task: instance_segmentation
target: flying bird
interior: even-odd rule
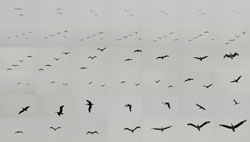
[[[225,54],[223,58],[229,58],[233,59],[235,57],[240,55],[236,52],[233,54],[230,52],[230,54]]]
[[[137,83],[133,85],[138,86],[141,85],[139,84],[141,83]]]
[[[15,134],[23,134],[23,131],[15,131]]]
[[[90,134],[94,135],[92,134],[100,134],[96,131],[88,131],[87,130],[86,135]]]
[[[34,56],[29,55],[25,57],[31,58]]]
[[[207,121],[201,124],[202,125],[197,124],[197,125],[190,123],[186,124],[189,126],[192,126],[198,129],[199,132],[201,128],[207,124],[211,123],[209,122],[211,121]]]
[[[58,116],[60,116],[64,114],[63,111],[64,105],[60,106],[60,107],[58,112],[56,112]]]
[[[127,82],[126,81],[122,81],[119,83],[123,84]]]
[[[208,84],[210,85],[203,85],[203,87],[207,88],[207,89],[211,87],[213,84]]]
[[[14,64],[11,66],[15,67],[20,66],[18,64]]]
[[[57,61],[61,59],[59,58],[53,58]]]
[[[209,56],[204,56],[202,57],[195,57],[193,58],[197,59],[201,61]]]
[[[155,83],[157,84],[162,80],[156,80]]]
[[[160,130],[162,132],[167,129],[171,128],[172,126],[173,125],[165,127],[157,128],[151,128],[154,130]]]
[[[167,57],[171,57],[169,55],[165,55],[163,56],[159,56],[155,58],[158,59],[162,59],[162,60]]]
[[[234,132],[236,131],[234,130],[243,124],[244,123],[248,121],[246,120],[244,120],[238,123],[239,124],[233,125],[231,122],[231,126],[226,125],[222,124],[218,125],[229,129],[230,129]]]
[[[97,48],[98,51],[99,49],[102,53],[105,49],[108,49],[105,47],[103,48]]]
[[[241,74],[236,80],[235,78],[232,82],[231,80],[230,83],[238,83],[238,82],[242,76]]]
[[[241,32],[242,34],[246,34],[248,32]]]
[[[239,102],[234,99],[233,98],[234,104],[235,105],[241,104]]]
[[[67,55],[71,53],[72,52],[63,52],[63,54]]]
[[[98,57],[96,56],[89,56],[88,58],[92,59],[92,60]]]
[[[129,59],[125,59],[124,61],[132,61],[134,59],[127,58]]]
[[[142,50],[138,49],[134,50],[135,53],[144,52]]]
[[[91,101],[87,100],[86,99],[87,103],[86,105],[88,105],[88,112],[91,113],[92,107],[94,105]]]
[[[46,64],[45,67],[52,67],[52,65],[48,64]]]
[[[87,67],[82,67],[79,69],[87,69]]]
[[[173,88],[174,86],[173,85],[169,85],[168,88]]]
[[[128,128],[124,128],[124,130],[127,130],[133,133],[134,133],[135,130],[140,128],[142,127],[138,126],[133,129]]]
[[[188,79],[184,80],[184,82],[193,81],[195,79],[191,78],[186,78]]]
[[[200,107],[199,108],[199,109],[206,110],[205,107],[202,106],[196,103],[196,106]]]
[[[170,102],[162,102],[163,105],[167,105],[169,109],[171,109]]]
[[[53,127],[48,127],[51,129],[55,131],[57,131],[57,130],[62,128],[60,127],[55,127],[57,128]]]
[[[31,106],[27,106],[23,108],[21,109],[23,110],[19,111],[18,115],[22,114],[23,112],[28,111],[28,110],[30,107]]]
[[[125,107],[129,107],[128,108],[131,113],[132,109],[132,105],[130,104],[125,104]]]

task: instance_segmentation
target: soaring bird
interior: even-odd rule
[[[199,108],[199,109],[206,110],[205,107],[202,106],[196,103],[196,106],[200,107]]]
[[[60,127],[55,127],[57,128],[53,127],[48,127],[51,129],[55,131],[57,131],[57,130],[62,128]]]
[[[25,57],[32,58],[34,56],[28,55]]]
[[[171,57],[168,55],[162,55],[164,56],[159,56],[155,58],[158,59],[162,59],[162,60],[167,57]]]
[[[90,134],[94,135],[92,134],[100,134],[96,131],[88,131],[87,130],[86,135]]]
[[[169,85],[168,88],[173,88],[174,86],[173,85]]]
[[[195,79],[191,78],[186,78],[188,79],[184,80],[184,82],[193,81]]]
[[[63,54],[67,55],[71,53],[72,52],[63,52]]]
[[[87,69],[87,67],[82,67],[79,69]]]
[[[123,61],[132,61],[133,59],[128,58]]]
[[[169,109],[171,109],[170,102],[162,102],[163,105],[167,105]]]
[[[52,67],[52,65],[48,64],[44,65],[47,67]]]
[[[18,64],[14,64],[11,66],[15,67],[20,66]]]
[[[122,81],[119,83],[123,84],[127,82],[126,81]]]
[[[162,80],[156,80],[155,83],[157,84]]]
[[[222,57],[225,58],[229,58],[233,59],[235,57],[240,55],[236,52],[232,54],[231,52],[228,54],[226,54]]]
[[[130,112],[132,111],[132,105],[130,104],[125,104],[125,107],[128,107]]]
[[[238,82],[242,76],[241,74],[236,80],[235,78],[232,82],[231,80],[230,83],[238,83]]]
[[[201,61],[209,56],[204,56],[202,57],[195,57],[193,58],[197,59]]]
[[[173,125],[165,127],[157,128],[151,128],[154,130],[160,130],[162,132],[167,129],[171,128],[172,126]]]
[[[203,87],[207,88],[207,89],[211,87],[213,84],[208,84],[210,85],[203,85]]]
[[[92,59],[92,60],[98,57],[96,56],[89,56],[88,58]]]
[[[134,50],[135,53],[144,52],[142,50],[138,49]]]
[[[133,85],[138,86],[140,85],[140,83],[136,83]]]
[[[98,51],[99,49],[102,53],[105,49],[108,49],[105,47],[103,48],[97,48]]]
[[[239,102],[234,99],[233,98],[234,104],[235,105],[241,104]]]
[[[207,124],[211,123],[209,122],[211,121],[207,121],[205,122],[200,125],[199,124],[195,125],[191,123],[186,124],[189,126],[192,126],[198,129],[199,132],[201,128]]]
[[[94,105],[91,101],[87,100],[86,99],[87,103],[86,105],[88,105],[88,112],[91,113],[92,107]]]
[[[232,129],[233,132],[235,132],[235,129],[242,125],[244,123],[248,121],[246,120],[244,120],[238,123],[239,124],[233,125],[231,122],[231,126],[226,125],[222,124],[218,125],[229,129]]]
[[[27,107],[22,108],[21,112],[20,110],[18,114],[20,115],[22,113],[26,111],[29,111],[27,110],[31,107],[29,106],[25,106]]]
[[[15,134],[23,134],[23,131],[15,131]]]
[[[58,112],[56,112],[58,116],[60,116],[64,114],[63,111],[64,105],[60,106],[60,107]]]
[[[133,133],[134,133],[135,130],[140,128],[142,127],[138,126],[133,129],[128,128],[124,128],[124,130],[127,130]]]

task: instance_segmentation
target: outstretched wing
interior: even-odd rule
[[[163,56],[158,56],[160,57],[156,57],[156,59],[163,59]]]
[[[227,125],[222,124],[218,125],[226,128],[231,129],[232,129],[232,127]]]
[[[21,110],[21,112],[20,110],[18,114],[20,114],[24,112],[24,109]]]
[[[231,56],[236,57],[234,56],[238,56],[240,55],[236,52]]]
[[[151,128],[154,130],[163,130],[160,128]]]
[[[202,58],[198,57],[193,57],[196,59],[200,60]]]
[[[239,80],[242,76],[241,74],[236,80]]]
[[[231,56],[227,54],[225,54],[223,58],[227,58],[225,57],[230,58]]]
[[[186,124],[189,126],[193,126],[193,127],[197,128],[197,126],[191,123]]]
[[[164,128],[163,129],[163,130],[168,129],[172,127],[172,125]]]
[[[211,122],[209,121],[208,121],[204,122],[204,123],[199,126],[202,127],[207,124]]]
[[[93,135],[94,133],[99,134],[96,130],[95,132],[94,130]]]
[[[131,132],[134,131],[129,128],[124,128],[124,130],[127,130]]]
[[[205,56],[200,59],[204,59],[208,57],[209,56]]]
[[[58,111],[62,112],[63,110],[64,105],[62,105],[61,107],[60,105],[60,110]]]
[[[133,131],[135,131],[135,130],[140,128],[142,127],[138,126],[136,127],[135,127]]]
[[[240,122],[233,127],[237,128],[238,127],[247,121],[248,120],[244,120]]]

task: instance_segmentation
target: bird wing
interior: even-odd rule
[[[142,127],[138,126],[134,128],[134,132],[137,128],[138,129]]]
[[[199,126],[202,127],[207,124],[211,122],[209,121],[208,121],[204,122],[204,123]]]
[[[88,131],[87,130],[86,135],[90,133],[91,135],[91,133],[92,132]]]
[[[163,129],[163,130],[171,128],[173,126],[168,126],[164,128]]]
[[[61,107],[60,105],[60,110],[58,111],[62,112],[63,110],[64,105],[62,105]]]
[[[124,128],[124,130],[127,130],[132,132],[132,130],[128,128]]]
[[[52,127],[48,127],[51,129],[56,130],[56,128]]]
[[[193,127],[197,128],[197,126],[191,123],[186,124],[189,126],[193,126]]]
[[[227,54],[225,54],[223,58],[227,58],[226,57],[230,58],[231,56]]]
[[[236,52],[231,56],[236,57],[234,56],[238,56],[240,55]]]
[[[151,128],[154,130],[163,130],[160,128]]]
[[[93,135],[94,133],[99,134],[96,130],[95,132],[94,130]]]
[[[202,59],[199,57],[194,57],[196,59],[200,59],[198,60]]]
[[[155,59],[163,59],[163,56],[160,56]]]
[[[20,114],[24,112],[24,109],[21,110],[21,112],[20,110],[18,114]]]
[[[204,59],[208,57],[209,56],[205,56],[200,59]]]
[[[241,74],[236,80],[239,80],[242,76]]]
[[[56,130],[59,129],[61,129],[61,127],[57,127]]]
[[[218,125],[226,128],[231,129],[232,129],[232,127],[227,125],[222,124]]]
[[[198,104],[195,105],[199,107],[202,108],[202,106]]]
[[[240,122],[233,127],[237,128],[238,127],[247,121],[248,120],[244,120]]]
[[[168,108],[171,109],[170,103],[167,103]]]

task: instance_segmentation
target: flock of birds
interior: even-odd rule
[[[35,69],[40,72],[50,70],[48,69],[53,68],[56,63],[61,61],[65,56],[69,56],[73,53],[70,51],[60,52],[61,56],[56,56],[52,58],[53,63],[47,63],[40,67]],[[154,43],[169,39],[175,42],[182,40],[176,33],[171,31],[165,34],[156,36],[148,41]],[[70,30],[66,29],[47,34],[42,36],[43,40],[56,39],[64,39],[69,37]],[[20,67],[28,60],[33,59],[35,55],[28,54],[22,58],[16,60],[16,62],[3,69],[7,71],[16,71]],[[125,41],[132,38],[139,41],[144,39],[140,36],[141,32],[140,29],[132,32],[127,33],[112,40],[115,42]],[[81,37],[78,40],[82,42],[87,41],[92,39],[105,40],[105,32],[101,31],[97,31]],[[210,37],[210,31],[205,30],[187,39],[187,42],[193,42],[199,39],[204,38],[208,38],[212,40],[216,39]],[[19,33],[15,35],[7,36],[7,39],[11,40],[14,39],[23,39],[27,40],[32,38],[35,33],[30,31],[28,32]],[[225,128],[230,130],[234,132],[241,126],[247,122],[247,118],[235,124],[218,124],[219,127]],[[244,36],[247,35],[247,31],[240,31],[232,36],[234,37],[228,38],[226,42],[223,41],[223,44],[229,45],[235,42]],[[200,131],[206,126],[211,125],[212,122],[208,120],[200,124],[194,123],[186,123],[187,127],[191,127]],[[240,54],[239,52],[230,52],[220,56],[222,60],[234,60],[235,58],[239,58]],[[163,53],[153,57],[152,60],[163,61],[167,60],[172,57],[172,55]],[[93,113],[93,108],[95,108],[95,104],[94,101],[87,99],[85,106],[88,113]],[[153,131],[165,132],[175,126],[173,125],[168,125],[166,126],[162,126],[151,128],[152,132]],[[210,55],[197,55],[199,56],[189,57],[198,62],[203,62],[209,58],[210,58]],[[124,133],[128,132],[133,134],[143,127],[138,125],[132,128],[127,127],[123,128]],[[64,116],[64,111],[65,105],[63,104],[57,107],[59,108],[54,112],[59,118]],[[239,75],[231,78],[228,83],[238,84],[244,75],[240,74]],[[20,7],[14,8],[17,16],[21,17],[25,16],[25,10]],[[136,13],[130,9],[123,9],[124,15],[130,17],[135,17]],[[17,115],[22,115],[23,113],[27,113],[32,106],[28,105],[23,107],[18,111]],[[96,52],[103,53],[111,51],[108,46],[104,46],[96,48]],[[130,113],[133,112],[134,104],[129,103],[124,104],[124,109]],[[89,14],[96,18],[99,18],[101,13],[94,9],[89,9]],[[144,48],[136,48],[132,51],[134,55],[144,54]],[[55,13],[59,16],[63,16],[67,11],[61,8],[56,8]],[[160,102],[167,109],[172,110],[172,102],[168,101]],[[101,133],[99,130],[89,130],[84,133],[87,135],[97,135]],[[199,103],[195,103],[194,106],[199,110],[204,111],[208,108]],[[215,85],[214,82],[211,82],[207,84],[201,84],[200,86],[206,89],[209,89]],[[64,128],[61,126],[51,126],[47,129],[54,131],[58,131]],[[82,71],[92,69],[88,66],[78,66],[76,70]],[[86,60],[95,60],[99,58],[99,55],[95,54],[96,55],[89,55]],[[19,81],[14,83],[20,86],[23,85],[28,86],[32,84],[29,82],[23,82]],[[196,79],[192,77],[188,77],[181,83],[190,83]],[[136,59],[128,57],[121,60],[121,62],[132,62]],[[196,12],[199,14],[204,15],[208,14],[205,10],[199,9]],[[169,15],[167,11],[163,10],[159,10],[159,14],[165,16]],[[233,105],[240,105],[240,101],[239,101],[234,98],[233,97],[232,102]],[[151,82],[159,85],[163,80],[161,79],[156,79]],[[140,86],[143,82],[130,83],[135,87]],[[66,86],[70,85],[70,82],[60,82],[61,86]],[[129,82],[126,80],[120,80],[120,82],[116,82],[121,85]],[[85,83],[89,85],[93,85],[96,81],[91,80]],[[24,134],[24,131],[18,130],[13,133],[18,134]],[[49,83],[52,84],[58,83],[58,80],[50,80]],[[175,88],[176,86],[172,84],[168,84],[167,88]],[[109,85],[105,83],[101,83],[100,86],[102,88]],[[234,10],[232,13],[237,14],[242,14],[242,12]]]

